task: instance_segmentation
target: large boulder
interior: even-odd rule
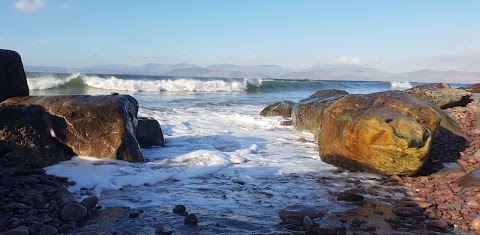
[[[19,164],[26,164],[33,165],[37,167],[43,167],[57,163],[61,161],[70,159],[74,154],[69,148],[60,143],[50,135],[50,131],[54,117],[48,114],[43,107],[36,105],[10,105],[3,103],[0,106],[0,159]]]
[[[10,97],[27,96],[29,95],[29,90],[23,66],[20,55],[14,51],[0,49],[0,102],[1,102]]]
[[[356,171],[363,171],[385,175],[411,175],[417,172],[425,163],[432,139],[432,135],[437,129],[441,119],[431,108],[420,101],[400,91],[387,91],[365,95],[345,95],[329,106],[324,112],[322,123],[317,133],[317,140],[320,158],[325,162],[337,166]]]
[[[138,117],[138,123],[135,134],[138,142],[141,147],[158,146],[164,146],[165,144],[163,133],[161,127],[159,123],[156,119],[144,117]]]
[[[348,94],[346,91],[340,90],[335,90],[326,90],[318,91],[312,95],[308,98],[302,100],[297,104],[296,104],[292,110],[292,119],[294,126],[297,130],[306,131],[313,133],[315,133],[317,129],[321,124],[322,119],[324,111],[334,102]]]
[[[77,155],[101,158],[110,158],[134,162],[140,162],[144,161],[141,151],[135,136],[135,129],[137,125],[137,120],[138,102],[132,97],[127,95],[105,96],[71,95],[73,96],[43,96],[17,97],[8,99],[3,102],[4,105],[21,106],[41,106],[51,117],[51,126],[48,130],[50,136],[67,146]]]
[[[438,106],[443,109],[461,106],[465,107],[469,103],[473,100],[470,99],[471,94],[472,93],[461,89],[443,88],[440,89],[436,88],[424,88],[420,87],[414,87],[410,89],[405,90],[404,92],[415,97],[419,99],[424,99]]]
[[[263,109],[260,113],[261,116],[281,116],[285,118],[290,118],[292,110],[295,104],[294,102],[288,101],[280,101],[282,102],[277,102],[269,105]]]

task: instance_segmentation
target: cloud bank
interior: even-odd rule
[[[34,12],[39,10],[45,6],[46,4],[46,0],[17,0],[14,4],[15,9],[19,11],[30,12]]]
[[[340,57],[335,59],[335,62],[338,64],[354,65],[358,65],[362,63],[361,62],[359,58],[352,57],[348,56],[342,56]]]

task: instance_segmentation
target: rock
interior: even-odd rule
[[[4,234],[7,235],[28,235],[29,233],[29,228],[26,226],[20,226],[13,229],[9,230]]]
[[[59,143],[51,137],[50,132],[52,116],[47,113],[43,107],[36,105],[12,105],[1,103],[0,106],[0,158],[13,163],[26,164],[42,167],[55,164],[61,161],[68,160],[74,155],[70,148]]]
[[[135,212],[134,213],[130,213],[129,215],[129,219],[130,217],[131,219],[134,218],[139,218],[140,214],[141,213]]]
[[[62,218],[66,220],[79,221],[84,219],[87,215],[87,209],[82,205],[78,203],[73,202],[64,206],[61,210],[61,214]]]
[[[165,144],[163,133],[159,123],[156,119],[143,117],[138,117],[138,125],[136,129],[135,135],[139,144],[141,147],[156,146],[164,146]]]
[[[480,217],[477,217],[473,219],[470,225],[472,229],[476,231],[480,231]]]
[[[132,97],[127,95],[108,96],[70,95],[71,96],[59,95],[61,96],[16,97],[5,100],[0,106],[0,111],[3,106],[15,106],[18,108],[33,106],[38,107],[46,111],[49,116],[42,119],[42,113],[37,113],[38,119],[47,123],[48,137],[52,137],[59,142],[70,148],[74,154],[82,156],[89,156],[99,158],[109,158],[134,162],[143,162],[144,160],[137,141],[134,134],[137,123],[138,102]]]
[[[303,131],[308,131],[314,134],[321,124],[324,112],[330,105],[339,99],[348,94],[346,91],[338,90],[323,90],[315,93],[308,98],[302,100],[292,108],[292,120],[296,129]]]
[[[428,84],[419,85],[412,88],[410,89],[449,89],[452,87],[447,83],[426,83]]]
[[[186,207],[183,205],[177,205],[173,208],[172,212],[178,214],[184,215],[189,214],[186,211]]]
[[[73,202],[75,202],[76,204],[77,200],[76,197],[64,187],[61,187],[57,193],[57,196],[56,196],[58,204],[62,207]]]
[[[96,196],[90,196],[88,197],[83,200],[82,199],[81,205],[85,206],[88,209],[86,210],[91,210],[95,208],[98,202],[99,198]]]
[[[477,103],[476,117],[475,126],[476,128],[480,128],[480,101],[478,102]]]
[[[407,176],[416,173],[426,162],[432,139],[432,135],[436,130],[440,122],[438,115],[429,107],[413,97],[399,91],[387,91],[365,95],[346,95],[336,101],[325,110],[322,122],[316,136],[320,158],[325,162],[340,167],[355,171],[363,171],[385,175],[396,175]]]
[[[194,215],[196,214],[190,214],[186,216],[184,220],[184,224],[189,225],[196,225],[194,226],[198,225],[198,220],[196,216]]]
[[[314,223],[313,221],[310,217],[306,216],[305,216],[302,221],[302,224],[306,231],[310,230],[314,227]]]
[[[441,119],[438,130],[439,131],[443,134],[455,134],[460,133],[461,129],[455,120],[446,112],[439,107],[432,103],[428,101],[421,99],[422,102],[427,105],[439,115],[440,119]]]
[[[405,217],[418,216],[422,215],[422,212],[421,212],[416,209],[412,207],[397,207],[393,209],[393,213],[399,216]]]
[[[50,225],[46,225],[41,228],[40,233],[42,235],[54,235],[58,233],[56,232],[58,232],[56,228]]]
[[[480,83],[475,83],[477,84],[468,85],[470,86],[459,88],[465,90],[472,93],[480,93]]]
[[[294,102],[288,101],[280,101],[282,102],[277,102],[269,105],[263,109],[260,113],[261,116],[281,116],[287,118],[291,117],[292,110],[295,104]]]
[[[420,88],[420,89],[414,87],[410,89],[405,90],[404,92],[413,96],[419,99],[424,99],[438,106],[443,109],[460,106],[464,107],[473,100],[470,99],[471,93],[464,90],[458,89],[447,88],[441,89],[424,89]]]
[[[160,226],[158,227],[156,227],[155,232],[155,234],[161,234],[165,231],[164,227]]]
[[[455,180],[462,188],[480,188],[480,168],[478,168],[474,170]]]
[[[342,192],[338,194],[336,198],[338,202],[339,201],[352,202],[356,202],[364,200],[364,197],[361,195],[356,194],[347,192]]]
[[[278,214],[279,216],[282,220],[293,219],[299,221],[303,221],[304,217],[306,216],[311,218],[312,219],[319,217],[319,214],[317,210],[313,208],[301,205],[292,205],[280,210],[279,210]]]
[[[7,50],[0,49],[0,103],[5,100],[12,97],[27,96],[29,95],[29,90],[25,73],[21,58],[19,54],[15,51]]]

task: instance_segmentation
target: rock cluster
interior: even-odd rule
[[[445,88],[440,89],[428,87],[428,88],[419,87],[415,87],[404,91],[406,93],[416,97],[420,99],[424,99],[428,101],[433,103],[443,109],[460,106],[465,106],[472,101],[470,98],[471,94],[472,93],[461,89]]]
[[[65,187],[73,182],[68,182],[66,178],[52,176],[46,175],[44,170],[27,165],[18,164],[14,162],[0,161],[0,233],[13,234],[58,234],[71,232],[75,228],[77,224],[89,217],[89,213],[96,208],[98,198],[94,196],[89,197],[79,203],[74,195],[69,192]]]

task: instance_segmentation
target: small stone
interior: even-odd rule
[[[194,226],[198,225],[198,220],[196,216],[194,215],[196,214],[190,214],[185,217],[184,222],[187,225],[196,225]]]
[[[130,213],[129,216],[129,218],[132,218],[130,219],[135,218],[139,218],[140,213],[136,212],[132,213]]]
[[[29,233],[29,228],[26,226],[20,226],[13,229],[9,230],[4,234],[7,235],[28,235]]]
[[[173,213],[181,215],[188,215],[188,213],[186,211],[186,207],[183,205],[177,205],[173,208],[172,212],[173,210]]]
[[[156,228],[155,231],[156,234],[162,234],[164,231],[165,230],[164,227],[160,226]]]
[[[42,235],[54,235],[58,233],[56,232],[58,232],[56,228],[50,225],[46,225],[41,228],[40,233]]]
[[[305,216],[307,216],[313,219],[319,217],[319,214],[317,210],[313,208],[301,205],[292,205],[280,210],[279,210],[278,214],[279,216],[282,220],[291,219],[302,221]]]
[[[306,216],[303,219],[302,224],[305,229],[306,231],[307,229],[307,231],[312,229],[314,225],[314,223],[312,219],[310,217]]]
[[[480,217],[475,217],[477,218],[473,219],[470,225],[472,229],[476,231],[480,231]]]
[[[61,216],[66,220],[79,221],[84,219],[87,215],[87,208],[82,205],[78,203],[73,202],[64,206],[61,210]]]
[[[425,225],[430,228],[436,229],[443,230],[447,229],[449,225],[447,221],[443,220],[427,220],[429,221],[425,221]]]
[[[364,197],[361,195],[356,194],[347,192],[342,192],[338,194],[336,199],[338,200],[336,201],[356,202],[364,200]]]
[[[398,203],[394,206],[397,207],[414,207],[418,205],[417,203],[410,201],[403,201]]]
[[[96,196],[92,196],[88,197],[83,200],[82,199],[81,205],[85,206],[88,210],[91,210],[95,208],[98,202],[99,198]]]
[[[406,217],[413,216],[417,216],[422,215],[422,212],[421,212],[416,209],[412,207],[398,207],[393,209],[393,213],[399,216]]]

